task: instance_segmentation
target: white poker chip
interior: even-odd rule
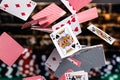
[[[23,68],[22,67],[18,67],[19,72],[20,71],[23,71]]]
[[[15,64],[13,64],[14,69],[16,67],[18,66]]]
[[[41,55],[42,61],[46,61],[46,55],[42,55],[42,57]]]
[[[107,68],[108,70],[112,70],[113,66],[112,65],[108,65]]]
[[[32,59],[34,59],[35,61],[36,57],[35,55],[34,55],[32,55]]]
[[[116,57],[116,61],[120,63],[120,57]]]
[[[3,63],[1,66],[2,66],[3,68],[7,66]]]

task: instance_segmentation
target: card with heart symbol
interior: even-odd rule
[[[53,31],[55,31],[66,24],[67,24],[71,27],[69,28],[72,28],[73,33],[76,35],[80,34],[82,32],[80,26],[79,21],[77,15],[72,15],[66,18],[60,22],[52,26]]]
[[[53,42],[55,45],[57,49],[59,54],[60,54],[61,58],[64,58],[69,56],[73,54],[81,49],[81,46],[77,39],[72,30],[68,24],[66,24],[66,25],[62,27],[54,32],[50,34],[50,38],[51,37]]]

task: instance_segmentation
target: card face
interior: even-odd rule
[[[38,4],[30,0],[23,0],[25,1],[19,0],[2,0],[1,4],[0,5],[0,9],[2,9],[2,10],[7,12],[25,21],[26,21],[36,6]]]
[[[0,59],[9,66],[13,66],[12,65],[18,58],[24,50],[24,48],[20,45],[13,39],[5,32],[0,36]]]
[[[78,71],[76,72],[71,72],[65,73],[66,80],[88,80],[88,73],[83,71]]]
[[[51,69],[51,70],[56,71],[56,70],[59,65],[61,61],[61,58],[56,48],[55,48],[45,63],[45,65]]]
[[[74,14],[80,10],[82,8],[92,1],[93,0],[75,0],[77,1],[73,0],[61,0],[61,1],[68,9],[72,14]]]
[[[92,8],[91,8],[85,11],[77,13],[78,19],[79,19],[79,23],[82,23],[93,19],[98,17],[98,12],[96,7]]]
[[[45,80],[43,76],[35,76],[31,77],[29,77],[22,79],[25,80]]]
[[[58,23],[52,26],[53,31],[55,31],[60,28],[64,26],[66,24],[68,24],[72,30],[75,35],[77,35],[81,33],[82,32],[80,26],[77,15],[72,15],[70,16]]]
[[[39,12],[33,16],[32,15],[32,19],[36,20],[37,19],[43,17],[47,17],[46,21],[49,22],[45,25],[43,26],[46,27],[61,17],[65,14],[66,14],[66,12],[55,4],[56,3],[53,3],[51,4]],[[41,25],[41,22],[38,23]]]
[[[57,80],[66,80],[65,74],[64,74]],[[66,73],[70,72],[74,72],[73,71],[72,69],[68,69],[66,72]]]
[[[73,54],[82,48],[81,47],[81,46],[74,34],[71,29],[69,25],[67,23],[66,25],[62,27],[54,32],[50,34],[50,36],[53,42],[57,49],[59,54],[60,54],[61,58],[64,58],[69,56]]]
[[[114,43],[115,39],[100,29],[94,25],[90,25],[87,29],[89,30],[98,36],[102,39],[104,40],[111,45]]]

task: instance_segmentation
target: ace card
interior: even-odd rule
[[[111,45],[115,42],[115,39],[100,29],[94,25],[91,24],[87,29],[89,30],[98,36],[105,41]]]
[[[81,46],[74,34],[69,25],[67,23],[66,25],[62,27],[54,32],[50,34],[50,38],[51,37],[53,42],[57,49],[59,54],[60,54],[61,58],[64,58],[70,56],[81,49]]]
[[[45,63],[45,65],[51,69],[51,70],[56,71],[56,70],[58,67],[61,61],[61,58],[56,48],[52,51],[52,53],[51,54]]]

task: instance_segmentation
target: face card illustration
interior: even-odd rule
[[[74,34],[71,29],[69,25],[67,23],[66,25],[62,27],[54,32],[50,34],[50,38],[51,37],[53,42],[57,49],[59,54],[60,54],[61,58],[64,58],[70,56],[76,52],[81,49],[81,46]]]
[[[53,51],[45,63],[45,65],[49,67],[51,70],[56,71],[56,70],[59,65],[61,61],[61,58],[58,52],[57,53],[57,49],[54,49]]]
[[[25,21],[26,21],[36,6],[38,4],[30,0],[23,0],[25,1],[19,0],[2,0],[2,2],[0,4],[0,9],[2,9],[2,10],[7,12]]]
[[[45,80],[43,76],[39,75],[39,76],[28,77],[23,79],[24,80]]]
[[[61,1],[68,9],[72,14],[74,14],[80,10],[82,8],[92,1],[93,0],[61,0]]]
[[[77,35],[81,33],[82,32],[80,26],[77,15],[72,15],[70,16],[58,23],[52,26],[53,31],[55,31],[62,27],[66,24],[68,24],[72,30],[75,35]]]
[[[90,25],[87,29],[89,30],[104,40],[111,45],[114,43],[115,39],[100,29],[94,25]]]
[[[81,23],[94,19],[98,17],[98,12],[96,7],[92,7],[94,8],[91,8],[87,10],[77,13],[78,18],[79,22],[80,23]]]
[[[54,3],[51,4],[39,12],[33,16],[32,15],[32,19],[36,20],[37,19],[43,17],[47,17],[46,22],[49,22],[47,24],[42,27],[46,27],[61,17],[65,14],[67,13],[58,6]],[[43,22],[42,23],[40,22],[38,23],[41,25]],[[43,19],[43,21],[44,21],[44,20]]]
[[[65,73],[66,79],[64,80],[88,80],[88,73],[83,71],[79,71],[75,72],[71,72]]]
[[[102,45],[97,45],[93,46],[89,46],[85,48],[85,47],[80,50],[71,56],[72,58],[76,58],[75,59],[80,61],[81,62],[81,66],[79,67],[70,62],[68,59],[64,59],[59,66],[55,72],[55,74],[58,78],[59,77],[64,74],[66,70],[71,69],[74,71],[78,71],[83,70],[87,72],[90,72],[88,71],[92,68],[104,66],[106,61],[105,58],[103,47]]]
[[[24,50],[24,48],[20,45],[13,39],[5,32],[0,36],[0,59],[9,66],[13,66],[12,65],[18,58]]]

